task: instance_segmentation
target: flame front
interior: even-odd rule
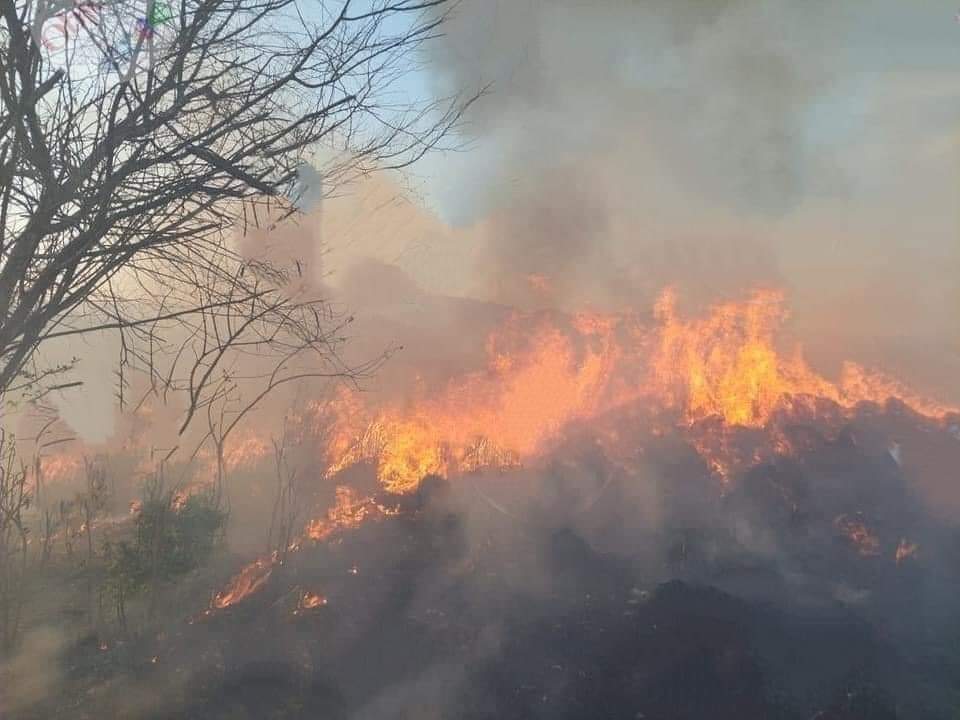
[[[675,293],[667,290],[656,303],[655,316],[659,322],[657,349],[651,364],[650,390],[667,406],[681,407],[688,423],[716,415],[730,426],[763,427],[786,396],[807,395],[839,401],[841,396],[837,388],[810,370],[798,352],[788,359],[777,353],[774,341],[776,331],[786,317],[782,295],[775,291],[759,291],[744,303],[725,303],[714,307],[704,319],[684,320],[677,315]]]
[[[295,418],[307,435],[313,425],[321,427],[327,480],[359,462],[373,466],[382,490],[398,494],[414,492],[427,474],[452,477],[484,468],[510,468],[546,456],[571,424],[592,421],[600,440],[620,438],[619,428],[603,430],[603,415],[628,407],[647,422],[655,436],[678,427],[716,476],[727,483],[736,468],[791,452],[790,441],[773,422],[778,413],[815,412],[826,401],[842,415],[864,402],[882,404],[895,397],[920,415],[937,421],[957,409],[922,397],[896,380],[847,362],[838,381],[832,382],[808,366],[799,348],[785,354],[777,349],[778,334],[787,315],[782,292],[759,290],[743,301],[713,305],[702,317],[685,318],[678,312],[676,293],[667,289],[655,304],[652,323],[643,323],[634,314],[515,314],[487,338],[485,368],[452,376],[442,387],[426,388],[415,374],[402,401],[345,391]],[[305,540],[319,542],[396,512],[346,485],[337,486],[333,506],[308,523],[302,536],[288,550],[297,551]],[[267,557],[250,564],[215,598],[214,607],[225,608],[259,590],[269,579],[275,561]],[[855,517],[840,516],[834,526],[864,557],[880,553],[880,541],[865,523]],[[230,467],[255,462],[265,454],[268,444],[248,433],[228,455]],[[731,439],[736,428],[762,430],[766,441],[746,448]],[[916,547],[904,541],[896,552],[897,563],[913,555]]]
[[[224,609],[237,603],[255,593],[265,585],[272,574],[276,558],[272,557],[267,559],[259,559],[249,564],[233,577],[226,587],[214,597],[213,606],[218,609]]]
[[[357,400],[343,401],[330,475],[361,461],[375,463],[380,484],[389,492],[412,492],[426,474],[451,476],[485,467],[510,467],[545,454],[562,429],[574,422],[594,419],[616,408],[638,402],[650,417],[672,412],[686,427],[714,417],[727,428],[765,428],[778,411],[813,410],[818,399],[828,401],[848,412],[864,401],[881,404],[895,397],[921,415],[938,419],[957,409],[922,397],[900,382],[848,361],[838,382],[832,382],[809,367],[799,348],[785,355],[777,350],[777,334],[787,316],[782,293],[770,290],[757,291],[745,301],[716,304],[703,317],[686,319],[679,314],[675,292],[667,289],[655,304],[653,326],[644,326],[631,314],[583,314],[564,318],[548,315],[516,316],[490,336],[487,343],[487,370],[452,378],[444,388],[429,395],[416,389],[404,404],[365,405]],[[712,441],[693,439],[710,465],[722,471],[724,458],[707,450]],[[784,438],[774,438],[777,448]]]
[[[846,412],[865,402],[881,404],[894,397],[926,418],[939,419],[958,409],[921,396],[896,379],[847,361],[835,383],[809,367],[799,348],[785,354],[777,349],[778,334],[787,315],[781,291],[758,290],[743,301],[716,304],[700,317],[684,317],[678,310],[676,293],[668,288],[653,305],[653,323],[643,323],[632,313],[562,315],[556,312],[515,313],[487,337],[485,367],[450,377],[443,386],[426,388],[414,374],[406,393],[386,398],[343,390],[338,396],[291,417],[291,423],[300,433],[322,435],[324,476],[328,478],[357,463],[374,464],[380,485],[390,493],[412,493],[425,475],[454,476],[484,468],[508,469],[546,455],[571,423],[592,421],[617,408],[635,407],[658,428],[676,424],[689,428],[712,417],[726,428],[768,428],[777,412],[816,411],[817,401],[827,401]],[[249,427],[242,427],[228,440],[224,458],[225,471],[256,465],[271,453],[269,438]],[[724,477],[735,463],[724,455],[725,439],[701,434],[690,438],[709,466]],[[77,472],[76,455],[45,458],[45,473],[53,477]],[[206,455],[202,483],[211,484],[216,474],[214,460]],[[316,433],[311,424],[329,424],[331,431]],[[316,535],[326,521],[321,517],[309,534]],[[783,442],[771,433],[774,453]]]
[[[351,488],[339,485],[336,489],[336,500],[334,506],[329,509],[324,517],[312,520],[308,525],[306,531],[306,537],[316,541],[325,541],[337,532],[357,528],[367,519],[375,515],[384,516],[394,513],[390,509],[380,505],[370,498],[362,498]]]
[[[519,458],[533,457],[560,429],[574,419],[592,417],[602,406],[601,399],[611,378],[617,351],[609,336],[610,325],[595,319],[578,318],[574,329],[566,331],[542,324],[527,341],[528,351],[514,353],[508,348],[521,330],[510,326],[490,338],[487,345],[488,369],[453,379],[435,398],[415,398],[405,407],[388,406],[347,418],[340,437],[353,435],[352,441],[339,441],[346,449],[332,468],[333,473],[363,460],[377,463],[379,480],[385,489],[398,494],[414,490],[425,475],[434,474],[446,476],[486,465],[514,466]]]

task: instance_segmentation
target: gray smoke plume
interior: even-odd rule
[[[956,212],[958,85],[955,74],[959,38],[954,7],[934,1],[909,4],[771,0],[491,0],[460,4],[437,52],[437,91],[492,86],[468,119],[474,151],[438,161],[440,175],[452,189],[442,194],[448,213],[468,228],[478,291],[494,299],[527,306],[550,304],[649,307],[650,297],[666,284],[678,285],[682,296],[705,302],[758,284],[786,286],[801,333],[828,348],[844,336],[845,352],[885,359],[902,373],[920,364],[945,384],[960,371],[960,326],[953,317],[960,300],[960,229]]]

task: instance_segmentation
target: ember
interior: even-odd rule
[[[842,515],[835,519],[835,526],[845,536],[861,556],[873,556],[880,553],[880,540],[870,530],[862,520]]]
[[[327,601],[326,597],[321,595],[308,592],[305,592],[302,597],[300,603],[300,607],[303,609],[311,609],[326,605]]]

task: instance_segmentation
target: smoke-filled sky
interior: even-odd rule
[[[520,306],[647,310],[664,285],[675,285],[690,305],[741,295],[759,284],[785,288],[796,334],[814,361],[828,374],[841,357],[879,365],[945,398],[960,399],[960,103],[960,25],[957,6],[938,0],[809,0],[461,0],[441,39],[424,49],[423,63],[396,90],[396,98],[490,89],[470,110],[456,139],[461,151],[431,154],[406,177],[410,193],[385,176],[338,193],[291,232],[324,244],[324,255],[313,249],[325,280],[339,284],[342,306],[361,313],[369,307],[424,324],[432,322],[411,288]],[[110,367],[91,361],[83,369],[88,383],[80,404],[67,399],[64,412],[88,416],[92,405],[108,410],[113,403]],[[413,282],[372,282],[352,266],[366,256],[400,267]],[[405,343],[399,333],[383,341]]]
[[[698,302],[742,292],[750,285],[775,284],[787,288],[797,327],[809,346],[887,356],[905,352],[945,383],[960,373],[960,130],[960,27],[955,6],[940,1],[762,0],[464,0],[429,58],[428,70],[410,79],[411,92],[446,92],[492,86],[466,119],[463,151],[434,155],[416,169],[421,195],[442,221],[411,207],[380,221],[367,216],[384,190],[356,193],[366,237],[349,239],[406,268],[421,284],[444,292],[480,296],[522,305],[548,304],[645,307],[664,284],[675,284]],[[334,246],[346,239],[341,218],[326,237]],[[550,292],[528,282],[527,275],[545,276]]]

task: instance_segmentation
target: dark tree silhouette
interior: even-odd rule
[[[118,4],[95,4],[101,17],[71,24],[60,19],[64,47],[53,50],[36,41],[48,19],[71,9],[48,0],[0,0],[0,394],[29,390],[36,393],[63,386],[69,365],[40,366],[35,350],[54,337],[113,330],[121,335],[121,400],[127,371],[135,367],[148,373],[153,391],[178,387],[189,393],[189,418],[204,404],[203,390],[234,348],[270,356],[289,369],[292,356],[309,351],[313,370],[325,375],[351,372],[337,361],[335,347],[344,320],[291,279],[299,270],[244,256],[233,239],[251,226],[268,227],[296,212],[297,197],[305,191],[297,173],[309,162],[321,169],[326,194],[362,173],[409,165],[446,137],[472,96],[419,103],[396,92],[396,83],[414,64],[418,47],[439,33],[448,0],[309,0],[181,0],[159,8],[159,2],[123,0],[140,17],[116,18]],[[116,52],[117,26],[129,42],[125,52]],[[160,367],[165,350],[178,358]],[[155,28],[143,22],[159,16],[163,22]]]

